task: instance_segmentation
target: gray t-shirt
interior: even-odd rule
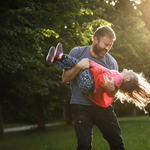
[[[107,53],[104,57],[98,58],[95,57],[90,54],[90,47],[92,46],[88,46],[86,47],[76,47],[71,50],[69,54],[71,56],[79,60],[83,59],[84,58],[90,58],[88,59],[92,60],[109,69],[118,70],[118,66],[116,61],[111,55]],[[69,103],[73,104],[88,105],[97,105],[89,99],[84,95],[83,94],[80,90],[76,80],[76,78],[70,83],[72,95],[71,102]]]

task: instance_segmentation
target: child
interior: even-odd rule
[[[115,86],[118,90],[117,94],[115,96],[118,100],[119,98],[122,103],[125,100],[129,101],[133,101],[137,107],[138,106],[140,109],[144,109],[144,110],[146,114],[145,108],[150,101],[150,85],[142,75],[142,73],[140,74],[135,73],[131,70],[128,70],[124,69],[120,74],[118,71],[114,70],[110,70],[98,64],[91,60],[90,63],[90,69],[81,70],[78,74],[76,78],[79,86],[82,92],[90,99],[95,103],[100,106],[104,107],[108,107],[112,102],[114,98],[113,94],[108,91],[105,86],[104,79],[106,77],[113,77]],[[46,58],[46,61],[54,63],[55,65],[67,70],[68,70],[75,66],[75,65],[80,61],[68,55],[64,55],[62,49],[62,44],[58,43],[55,51],[55,47],[51,47],[48,54]]]

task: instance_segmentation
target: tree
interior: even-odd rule
[[[74,46],[81,45],[88,45],[92,43],[92,35],[95,29],[100,25],[111,25],[115,31],[117,36],[117,40],[114,45],[110,53],[115,57],[118,62],[120,71],[123,67],[131,68],[135,71],[143,71],[148,77],[149,73],[149,55],[148,51],[149,47],[149,31],[145,28],[144,23],[141,19],[139,10],[134,8],[136,4],[132,1],[128,0],[116,0],[118,1],[108,0],[101,1],[99,0],[87,0],[89,1],[77,0],[73,1],[53,0],[29,0],[25,1],[15,0],[13,1],[7,0],[2,2],[0,12],[0,20],[1,24],[0,29],[0,49],[1,53],[0,58],[0,77],[1,87],[0,89],[1,105],[9,104],[12,110],[16,110],[20,105],[29,104],[32,111],[32,116],[36,112],[33,110],[37,105],[37,110],[38,125],[39,129],[45,129],[43,114],[50,105],[50,109],[62,108],[66,105],[66,110],[70,110],[68,105],[71,96],[69,86],[68,84],[64,84],[61,80],[62,69],[56,67],[52,64],[45,63],[45,60],[49,47],[55,45],[60,41],[63,45],[64,53],[68,53]],[[67,122],[71,123],[71,118],[70,113],[67,113]]]
[[[43,49],[40,47],[44,44],[42,42],[46,36],[54,36],[55,38],[59,35],[53,30],[47,29],[44,28],[43,18],[47,18],[44,9],[41,7],[46,7],[46,4],[35,0],[22,2],[17,0],[12,2],[12,1],[7,0],[2,2],[1,9],[0,13],[2,17],[0,19],[2,23],[0,29],[1,33],[0,37],[1,41],[0,48],[1,48],[0,65],[0,72],[1,90],[0,95],[3,101],[6,101],[11,98],[13,100],[17,98],[24,99],[28,99],[29,97],[33,99],[39,95],[48,95],[49,92],[48,85],[46,82],[47,80],[48,73],[45,66],[45,58],[43,54]],[[44,128],[44,122],[43,125],[39,124],[40,128]],[[56,78],[53,76],[52,80]],[[43,12],[40,11],[43,10]]]
[[[0,20],[2,23],[0,29],[1,33],[0,37],[1,41],[1,49],[0,64],[1,72],[0,70],[1,90],[0,95],[2,99],[1,103],[9,103],[11,100],[11,104],[15,103],[19,99],[25,100],[29,99],[31,101],[36,102],[37,106],[38,113],[38,126],[40,129],[44,129],[43,109],[41,105],[46,105],[49,101],[47,100],[49,96],[51,99],[51,103],[55,100],[62,99],[59,95],[63,95],[63,100],[61,104],[67,99],[68,102],[69,93],[68,95],[69,86],[64,84],[62,85],[61,76],[62,70],[57,68],[50,64],[46,64],[45,59],[47,52],[49,40],[54,44],[57,43],[57,39],[60,34],[59,41],[64,43],[64,48],[65,46],[67,52],[69,50],[68,45],[72,46],[79,43],[78,38],[79,29],[76,34],[73,29],[80,28],[77,21],[81,15],[88,14],[90,10],[83,9],[82,13],[83,4],[79,1],[72,2],[68,1],[63,2],[62,0],[52,1],[51,2],[44,0],[46,1],[35,0],[22,2],[17,0],[13,1],[7,0],[2,3],[0,12],[1,16]],[[66,90],[65,95],[62,90],[63,86]],[[77,27],[74,26],[74,23],[77,24]],[[70,39],[71,35],[75,35]],[[74,44],[74,40],[77,41]]]
[[[144,22],[142,21],[141,16],[141,12],[134,6],[138,5],[133,1],[125,0],[118,0],[116,4],[114,6],[111,12],[109,10],[105,12],[113,14],[108,16],[110,16],[108,20],[113,23],[112,24],[117,36],[117,40],[116,40],[112,50],[110,52],[116,59],[119,65],[119,69],[122,70],[123,68],[132,69],[136,72],[143,72],[148,79],[149,75],[149,67],[150,69],[149,63],[150,65],[149,58],[150,56],[149,51],[150,47],[149,45],[150,33],[147,29]],[[133,104],[132,106],[133,110],[135,107]],[[129,108],[130,108],[131,104],[128,104]],[[141,114],[145,114],[142,111]],[[113,105],[116,106],[115,102]]]
[[[141,12],[142,13],[141,18],[145,23],[145,27],[150,31],[150,20],[149,22],[150,18],[150,15],[149,17],[150,11],[149,7],[150,5],[150,1],[149,0],[145,0],[143,1],[138,5],[137,6],[137,7]]]

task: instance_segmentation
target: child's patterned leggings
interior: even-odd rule
[[[91,69],[84,69],[86,70],[81,70],[78,74],[76,78],[77,78],[77,82],[81,91],[85,94],[89,94],[88,93],[93,91],[94,89],[94,77],[91,75],[90,70]],[[63,69],[69,70],[70,69],[74,67],[74,66],[80,61],[75,58],[68,55],[63,55],[61,60],[54,60],[54,64],[59,67]]]

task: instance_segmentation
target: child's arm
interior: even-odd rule
[[[91,60],[90,61],[90,67],[92,68],[96,68],[102,72],[104,73],[109,71],[110,70],[97,63]]]

